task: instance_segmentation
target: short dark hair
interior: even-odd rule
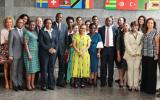
[[[34,22],[35,23],[37,23],[33,20],[30,20],[29,25]]]
[[[74,18],[70,16],[69,15],[66,19],[66,22],[70,21],[68,20],[73,20],[74,23]]]
[[[120,20],[122,18],[125,24],[126,22],[126,18],[124,17],[119,17],[118,20]]]
[[[17,24],[19,20],[24,20],[22,18],[18,18],[16,21],[16,27],[17,25]]]
[[[86,20],[85,23],[86,24],[88,22],[92,23],[91,22],[90,20]]]
[[[47,18],[44,20],[44,24],[46,24],[46,23],[49,19],[53,24],[53,22],[51,18]]]
[[[80,17],[82,20],[82,17],[80,16],[79,16],[76,18],[76,22]]]
[[[96,16],[98,19],[98,16],[94,15],[93,17],[92,15],[92,21]]]
[[[61,14],[64,15],[62,13],[58,13],[57,12],[56,17]]]
[[[138,22],[136,21],[132,21],[130,25],[130,27],[137,26],[138,26]]]
[[[89,27],[90,28],[95,25],[97,29],[98,26],[94,23],[91,23]]]

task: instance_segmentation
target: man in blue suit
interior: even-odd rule
[[[98,31],[101,36],[104,46],[104,47],[101,51],[101,66],[100,70],[101,80],[100,78],[101,82],[101,85],[102,87],[106,85],[106,77],[108,76],[108,86],[111,87],[113,86],[113,79],[114,69],[114,65],[115,49],[115,45],[116,35],[117,27],[113,25],[113,19],[111,17],[107,17],[105,21],[105,25],[101,27],[100,27]],[[108,75],[107,74],[108,71]]]
[[[65,85],[64,74],[65,70],[64,66],[65,68],[65,62],[64,57],[66,50],[66,49],[68,42],[68,29],[66,24],[62,22],[63,14],[61,13],[57,13],[55,19],[56,17],[56,21],[52,23],[54,24],[52,25],[53,29],[57,31],[56,36],[58,39],[58,43],[57,41],[58,45],[56,56],[56,59],[58,56],[59,65],[59,69],[57,82],[57,86],[64,87]]]

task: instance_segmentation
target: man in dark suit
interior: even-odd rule
[[[56,59],[58,56],[59,65],[59,69],[57,82],[57,86],[64,87],[65,85],[64,75],[66,74],[64,74],[65,70],[65,62],[64,57],[66,50],[68,42],[68,30],[67,25],[62,22],[63,14],[61,13],[57,13],[55,19],[56,17],[56,21],[52,23],[54,24],[52,25],[54,30],[56,30],[57,33],[56,34],[57,40],[58,38],[58,46],[56,54]]]
[[[55,86],[54,70],[55,58],[57,50],[57,45],[56,30],[55,31],[52,27],[52,20],[48,18],[47,19],[46,18],[44,22],[45,26],[44,29],[40,30],[38,38],[39,42],[39,49],[40,63],[41,79],[41,89],[45,91],[47,90],[47,88],[51,90],[54,90]]]
[[[117,27],[113,25],[113,19],[111,17],[107,17],[105,21],[105,25],[99,28],[99,31],[98,31],[101,36],[104,46],[104,47],[101,51],[101,69],[100,67],[101,71],[100,69],[101,79],[100,78],[101,82],[101,86],[105,86],[106,84],[106,77],[108,76],[108,86],[111,87],[113,86],[113,81],[114,67],[114,63],[115,47],[115,39],[116,35]],[[108,75],[107,74],[108,71]]]
[[[12,65],[11,69],[12,73],[11,77],[12,75],[13,88],[15,91],[22,90],[23,90],[23,82],[24,84],[23,75],[24,68],[23,59],[23,30],[24,32],[23,28],[24,24],[23,19],[19,19],[21,18],[17,19],[16,23],[16,27],[12,30],[11,31],[9,34],[8,41],[9,39],[9,59],[12,60]]]

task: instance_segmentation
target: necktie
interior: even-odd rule
[[[22,30],[18,30],[20,31],[20,36],[22,39],[23,35],[23,31]]]
[[[107,28],[106,37],[106,47],[109,47],[109,28]]]
[[[60,29],[60,23],[57,24],[58,32]]]

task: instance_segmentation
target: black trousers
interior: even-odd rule
[[[101,80],[100,78],[101,82],[101,85],[105,85],[106,84],[106,80],[107,76],[108,76],[108,84],[112,84],[113,82],[114,67],[114,62],[115,48],[113,47],[104,47],[101,51],[101,65],[100,72]],[[107,74],[108,71],[108,75]]]
[[[64,84],[65,82],[64,78],[65,76],[65,64],[64,53],[66,52],[61,52],[61,51],[59,48],[56,54],[55,60],[55,62],[58,56],[58,59],[59,69],[57,82],[59,84]]]
[[[50,87],[54,87],[55,85],[54,69],[55,64],[54,66],[55,62],[54,63],[55,59],[55,55],[48,54],[50,55],[46,57],[42,56],[40,59],[40,63],[41,69],[40,67],[41,75],[41,87],[47,86]]]
[[[144,56],[142,58],[142,72],[141,87],[141,91],[151,94],[155,94],[156,92],[157,75],[157,61],[159,60],[154,60],[154,57],[150,57]]]

